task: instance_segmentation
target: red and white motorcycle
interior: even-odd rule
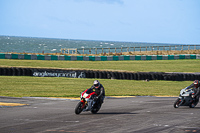
[[[93,114],[97,113],[100,109],[101,108],[101,104],[95,100],[95,98],[97,95],[94,91],[90,89],[86,89],[83,93],[82,91],[80,98],[81,98],[79,102],[76,106],[75,110],[75,114],[80,114],[83,110],[83,112],[87,111],[91,111]]]

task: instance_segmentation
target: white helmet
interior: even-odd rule
[[[94,83],[93,83],[95,88],[99,88],[100,84],[101,83],[97,80],[95,80]]]

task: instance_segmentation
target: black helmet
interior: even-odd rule
[[[97,80],[95,80],[93,84],[95,88],[99,88],[100,84],[101,83]]]
[[[195,80],[194,83],[193,83],[196,88],[199,87],[199,80]]]

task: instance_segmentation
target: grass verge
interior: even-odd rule
[[[0,76],[0,96],[19,97],[79,97],[81,92],[86,89],[90,87],[95,79],[86,79],[70,78],[66,78],[58,77],[60,78],[50,77],[39,77],[17,76]],[[150,81],[150,82],[131,80],[117,80],[103,79],[99,79],[100,82],[104,85],[106,93],[106,96],[178,96],[180,89],[181,89],[191,84],[191,81],[184,81],[180,82],[176,81]]]
[[[16,60],[0,59],[0,67],[30,67],[53,68],[67,68],[80,69],[113,70],[121,71],[144,72],[199,72],[199,68],[200,60],[161,60],[139,61],[55,61],[33,60]],[[42,77],[4,76],[0,76],[0,96],[21,97],[80,97],[80,92],[90,87],[95,79],[85,79],[48,77]],[[184,81],[180,82],[176,81],[150,81],[150,82],[131,80],[118,80],[102,79],[98,80],[104,85],[106,92],[107,96],[166,96],[178,96],[180,89],[181,89],[191,84],[191,81]]]
[[[95,70],[93,69],[100,70],[111,70],[139,72],[199,72],[199,68],[200,60],[195,59],[173,60],[157,60],[133,61],[58,61],[38,60],[18,60],[0,59],[0,67],[28,67],[57,68],[61,68],[86,69],[90,69]]]

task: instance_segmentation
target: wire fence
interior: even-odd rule
[[[126,47],[110,48],[61,48],[61,53],[66,54],[98,54],[105,53],[103,54],[110,53],[119,53],[128,52],[132,52],[153,51],[173,51],[190,50],[198,50],[200,49],[200,45],[170,45],[168,46],[154,46],[138,47]]]

